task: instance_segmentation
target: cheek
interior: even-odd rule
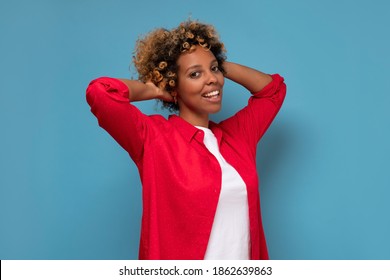
[[[197,93],[198,93],[198,91],[202,89],[203,85],[203,83],[199,80],[201,79],[188,79],[186,80],[181,82],[178,87],[178,94],[187,95],[193,95]]]
[[[221,76],[220,81],[219,81],[221,86],[223,86],[225,81],[225,79],[222,73],[221,72]]]
[[[216,73],[216,77],[219,84],[219,85],[223,86],[225,81],[225,77],[221,71],[218,71],[218,73]]]

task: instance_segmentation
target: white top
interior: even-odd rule
[[[204,139],[204,143],[207,148],[216,158],[221,166],[222,174],[222,185],[218,204],[204,260],[205,259],[213,260],[221,260],[225,259],[236,260],[245,260],[249,259],[249,245],[250,241],[249,232],[249,218],[246,185],[239,174],[222,156],[219,150],[218,143],[216,138],[210,129],[202,127],[196,126],[199,129],[203,130],[205,134]]]

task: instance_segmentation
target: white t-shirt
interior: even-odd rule
[[[204,143],[207,148],[216,158],[221,166],[222,174],[222,183],[220,195],[208,245],[204,259],[209,259],[220,260],[227,259],[236,260],[249,259],[249,250],[250,246],[248,205],[246,185],[237,171],[224,159],[220,153],[217,140],[211,130],[207,128],[197,126],[197,128],[203,130],[205,134],[204,139]]]

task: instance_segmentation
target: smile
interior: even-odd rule
[[[210,98],[216,98],[220,95],[220,91],[219,90],[215,90],[215,91],[210,92],[202,95],[202,97],[208,98],[212,99]]]

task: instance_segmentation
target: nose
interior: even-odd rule
[[[215,73],[211,71],[208,72],[207,80],[207,84],[215,84],[217,82],[217,78],[216,73]]]

